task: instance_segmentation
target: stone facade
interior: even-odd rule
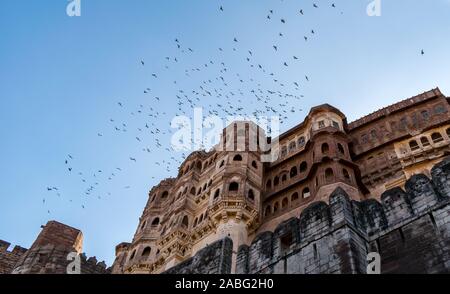
[[[79,230],[54,221],[49,221],[29,250],[17,247],[8,252],[9,243],[0,240],[0,273],[67,273],[67,255],[74,252],[81,258],[81,273],[355,273],[366,273],[368,252],[380,252],[382,273],[448,273],[450,265],[450,158],[444,159],[450,152],[450,101],[437,88],[379,110],[350,124],[343,113],[327,104],[312,108],[302,123],[275,138],[266,137],[264,131],[254,123],[243,121],[234,122],[224,130],[220,143],[210,151],[195,151],[180,165],[178,177],[163,180],[151,190],[133,239],[116,245],[116,259],[111,268],[81,254],[83,235]],[[262,160],[275,153],[271,161]],[[272,150],[266,149],[269,142]]]
[[[325,246],[305,247],[302,252],[307,255],[327,252],[349,256],[346,262],[346,270],[340,269],[335,271],[358,272],[362,270],[354,260],[359,253],[354,247],[365,245],[360,230],[337,231],[334,240],[325,222],[320,226],[307,224],[308,219],[293,220],[312,206],[325,213],[331,204],[330,196],[335,190],[345,194],[350,201],[362,202],[360,210],[365,212],[375,208],[367,204],[371,201],[382,201],[386,191],[396,188],[406,189],[407,179],[420,174],[430,177],[432,167],[450,153],[450,99],[445,97],[437,88],[379,110],[350,124],[342,112],[327,104],[312,108],[302,123],[275,138],[266,137],[264,131],[252,122],[239,121],[232,124],[224,130],[220,143],[209,152],[199,151],[193,153],[180,165],[178,177],[164,180],[150,190],[148,200],[131,243],[122,243],[116,247],[116,260],[113,266],[113,273],[161,273],[192,257],[206,246],[226,237],[231,239],[234,252],[257,241],[263,243],[269,239],[267,231],[276,232],[280,224],[288,222],[307,230],[323,230]],[[270,162],[263,162],[262,157],[268,153],[261,147],[268,142],[276,142],[271,149],[278,155]],[[231,273],[239,272],[242,268],[237,254],[232,254]],[[265,261],[261,259],[249,266],[263,268],[263,264],[273,262],[272,256]],[[322,272],[325,264],[316,264],[314,269],[304,269],[310,272]],[[382,211],[385,218],[394,217],[390,211]],[[425,205],[435,205],[419,197],[417,201],[425,201]],[[332,215],[324,215],[323,220],[332,219]],[[355,203],[350,210],[357,210]],[[250,138],[257,138],[256,143]],[[273,253],[263,252],[268,256]],[[289,263],[283,266],[289,268]]]
[[[241,245],[238,252],[236,273],[283,273],[306,274],[329,273],[366,273],[368,263],[367,256],[369,252],[379,252],[381,259],[381,273],[450,273],[450,157],[431,169],[432,179],[422,174],[415,175],[406,182],[406,191],[400,188],[394,188],[383,193],[379,202],[373,198],[359,202],[351,199],[343,189],[337,188],[329,198],[329,204],[318,202],[311,204],[301,213],[299,218],[293,218],[278,225],[274,232],[265,232],[258,235],[250,245]]]
[[[104,262],[97,262],[96,257],[87,258],[85,254],[81,254],[82,248],[83,236],[81,231],[58,222],[54,221],[50,221],[44,226],[42,226],[42,231],[34,242],[30,249],[24,249],[16,246],[11,253],[3,250],[3,246],[0,250],[0,273],[25,274],[66,274],[68,266],[74,260],[68,258],[69,253],[74,253],[80,257],[80,273],[85,274],[105,274],[110,273],[110,269],[107,269]],[[8,243],[0,243],[9,245]]]
[[[233,244],[230,238],[226,237],[209,245],[197,252],[195,256],[184,261],[165,272],[165,274],[229,274],[231,271]]]

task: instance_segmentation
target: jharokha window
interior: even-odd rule
[[[310,197],[310,190],[307,186],[306,188],[304,188],[302,192],[302,196],[303,198],[307,198]]]
[[[329,145],[326,143],[322,144],[322,148],[321,146],[322,152],[323,154],[327,154],[329,151]]]
[[[304,138],[303,136],[299,138],[298,141],[298,145],[299,147],[303,147],[305,144],[305,136]]]
[[[333,120],[332,123],[334,128],[340,129],[339,128],[339,123]]]
[[[420,141],[421,141],[422,146],[429,146],[430,144],[430,143],[427,137],[421,137]]]
[[[307,164],[306,161],[303,161],[300,165],[300,173],[306,172],[307,168]]]
[[[151,252],[151,248],[150,247],[146,247],[143,251],[142,253],[142,257],[146,258],[147,257],[149,256]]]
[[[433,133],[431,136],[433,142],[436,143],[443,141],[443,138],[441,134],[436,132],[437,133]]]
[[[253,201],[255,198],[254,193],[252,189],[250,189],[248,193],[248,198]]]
[[[236,182],[231,182],[229,185],[229,191],[238,191],[239,187],[239,184]]]
[[[409,146],[412,152],[413,151],[418,150],[420,148],[417,142],[418,141],[412,140],[409,142]]]

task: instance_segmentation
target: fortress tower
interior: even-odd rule
[[[220,143],[209,152],[195,151],[181,164],[177,178],[166,179],[150,190],[148,200],[131,243],[122,243],[116,247],[116,260],[113,267],[113,273],[161,273],[194,256],[208,246],[226,237],[232,249],[231,272],[236,272],[239,266],[237,259],[237,250],[264,238],[264,232],[273,231],[282,224],[298,217],[306,208],[319,202],[323,208],[330,204],[330,195],[336,190],[348,197],[348,201],[380,200],[385,192],[393,188],[404,188],[408,178],[418,174],[430,175],[431,168],[450,153],[450,102],[438,88],[383,108],[349,124],[341,111],[327,104],[312,108],[302,123],[275,138],[267,138],[261,128],[251,122],[240,121],[232,123],[225,129]],[[269,154],[277,154],[272,161],[261,160]],[[271,151],[265,148],[266,142],[271,142]]]

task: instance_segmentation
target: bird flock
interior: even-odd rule
[[[159,160],[153,162],[156,170],[176,174],[179,166],[189,154],[185,152],[177,154],[170,144],[170,136],[174,131],[170,126],[170,117],[165,121],[160,118],[174,116],[192,116],[194,108],[201,106],[206,111],[203,115],[213,115],[221,117],[278,116],[281,124],[291,115],[302,112],[299,101],[303,98],[302,87],[311,80],[306,72],[303,79],[288,81],[282,78],[278,71],[291,67],[300,72],[304,71],[301,67],[302,58],[298,54],[288,56],[282,53],[282,47],[275,42],[267,45],[275,54],[273,60],[279,60],[280,67],[271,68],[258,52],[260,48],[247,48],[237,31],[235,36],[224,42],[224,46],[208,49],[213,53],[209,57],[201,56],[205,61],[193,65],[190,60],[200,58],[195,55],[197,50],[180,36],[174,37],[171,42],[176,54],[162,57],[164,65],[160,71],[150,67],[144,58],[138,58],[137,65],[149,78],[149,83],[142,88],[142,92],[147,102],[136,105],[130,104],[125,98],[115,102],[121,116],[108,118],[110,129],[96,132],[99,140],[108,136],[131,134],[126,138],[134,138],[134,143],[139,145],[141,153],[127,156],[130,163],[137,163],[146,154],[158,154]],[[118,166],[113,169],[94,168],[95,172],[88,172],[76,169],[77,157],[71,153],[62,160],[65,172],[85,186],[81,194],[84,198],[80,207],[85,210],[89,198],[103,199],[113,194],[108,190],[109,182],[125,172],[125,167]],[[162,76],[177,76],[183,79],[172,80],[175,91],[172,96],[156,94]],[[303,1],[296,14],[300,18],[311,11],[323,8],[336,9],[336,3],[329,3],[326,7],[314,2],[309,3]],[[279,14],[276,9],[269,9],[266,15],[261,15],[261,21],[270,22],[276,21],[287,28],[289,24],[289,19]],[[47,206],[47,198],[52,194],[63,198],[63,188],[49,184],[46,188],[47,195],[42,198],[43,205]],[[315,28],[309,28],[301,37],[307,45],[317,34]],[[226,4],[217,7],[217,17],[226,17],[227,9]],[[234,60],[241,65],[245,63],[247,70],[236,71],[229,60]],[[173,113],[169,113],[166,107],[160,106],[164,103],[174,103]],[[287,33],[280,29],[276,38],[286,38]],[[244,102],[250,104],[252,109],[245,109]],[[130,189],[131,185],[123,185],[123,189]],[[134,121],[138,121],[137,127],[133,125]],[[47,213],[51,214],[51,210],[47,207]],[[160,125],[163,120],[166,125]]]
[[[136,67],[149,78],[148,85],[142,86],[143,103],[136,105],[124,98],[115,102],[120,114],[108,119],[109,129],[96,132],[99,140],[112,136],[123,136],[139,146],[140,153],[128,155],[127,160],[133,164],[145,159],[144,155],[157,154],[158,161],[152,162],[158,173],[164,171],[172,175],[176,174],[179,166],[188,154],[184,152],[178,155],[171,146],[169,137],[174,131],[170,126],[170,117],[182,115],[192,116],[194,108],[200,106],[206,111],[204,115],[244,117],[278,116],[281,124],[290,116],[302,112],[300,105],[303,96],[302,89],[311,79],[302,65],[302,58],[300,54],[286,55],[277,41],[266,45],[273,53],[272,61],[280,63],[278,67],[271,67],[260,52],[262,47],[248,48],[237,32],[235,36],[225,41],[223,46],[209,49],[212,54],[198,56],[196,48],[184,41],[182,36],[175,36],[170,43],[176,53],[171,55],[161,57],[164,67],[159,70],[150,66],[145,58],[137,58]],[[72,153],[62,160],[62,166],[68,175],[81,183],[84,188],[82,192],[83,200],[80,208],[85,209],[89,198],[105,199],[113,193],[108,191],[109,183],[125,172],[125,167],[117,166],[112,169],[96,168],[89,172],[77,169],[77,156]],[[313,10],[332,9],[339,14],[344,14],[335,3],[301,1],[295,17],[302,18]],[[287,28],[291,21],[274,8],[267,11],[265,15],[260,16],[262,22],[276,22]],[[47,199],[52,194],[63,198],[63,188],[56,185],[48,185],[45,190],[47,194],[41,199],[49,215],[51,211],[47,206]],[[162,81],[162,76],[171,78],[175,76],[179,78],[171,81],[174,94],[165,93],[158,95],[158,87]],[[304,41],[304,47],[320,35],[315,28],[308,28],[300,35],[294,36]],[[286,80],[280,72],[291,67],[297,73],[302,73],[298,79]],[[218,5],[216,13],[218,17],[226,17],[227,11],[226,4]],[[281,29],[274,38],[286,38],[289,31]],[[231,59],[240,64],[238,71],[234,68]],[[131,185],[123,185],[124,190],[130,189]],[[192,59],[204,61],[192,64]],[[244,108],[247,103],[251,108]],[[166,107],[167,103],[174,107]]]

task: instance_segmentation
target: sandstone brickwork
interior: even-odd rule
[[[405,219],[408,214],[416,216],[422,212],[421,207],[436,208],[441,199],[427,189],[427,197],[415,197],[413,183],[426,182],[432,175],[432,167],[450,154],[450,101],[437,88],[386,107],[353,122],[349,123],[341,111],[328,104],[313,107],[301,123],[275,138],[268,137],[260,127],[249,121],[236,121],[224,129],[220,143],[209,151],[196,151],[189,155],[180,166],[178,176],[164,180],[150,190],[148,199],[131,242],[117,245],[113,273],[161,273],[193,257],[209,244],[226,237],[231,238],[234,252],[243,251],[232,256],[231,272],[245,272],[245,266],[252,272],[296,271],[301,272],[364,272],[366,250],[360,249],[373,243],[372,239],[382,231],[387,235],[398,219]],[[293,245],[303,255],[284,256],[285,264],[274,263],[281,253],[286,254]],[[291,226],[300,228],[284,236],[282,242],[265,247]],[[334,203],[337,190],[351,201],[342,206]],[[272,161],[261,160],[269,154],[262,146],[271,141]],[[442,180],[433,184],[437,190],[440,185],[446,186],[445,179],[433,176],[434,181]],[[310,258],[330,254],[328,260]],[[344,216],[340,216],[334,208],[344,209]],[[388,203],[402,203],[399,207],[389,206]],[[388,239],[379,239],[379,243],[383,246]],[[416,237],[402,233],[401,238]],[[302,264],[303,268],[294,269],[296,264]],[[396,252],[401,248],[385,248]],[[313,220],[318,212],[320,219]],[[350,218],[354,224],[348,225]]]
[[[313,107],[301,123],[275,138],[268,137],[262,128],[250,121],[236,121],[224,129],[220,142],[208,152],[202,150],[191,153],[180,166],[177,177],[163,180],[149,191],[148,198],[131,242],[121,242],[115,249],[116,258],[111,268],[81,254],[83,235],[79,230],[54,221],[47,223],[29,250],[18,247],[8,252],[9,243],[0,241],[0,273],[67,273],[68,254],[75,252],[81,259],[81,273],[151,274],[166,273],[367,273],[367,253],[378,252],[381,258],[382,273],[449,273],[450,227],[450,101],[437,88],[386,107],[349,124],[341,111],[328,104]],[[271,150],[265,149],[270,142]]]
[[[25,249],[16,247],[11,253],[15,253],[15,257],[4,258],[3,253],[3,249],[1,249],[0,264],[4,264],[10,260],[9,267],[0,267],[6,269],[1,273],[26,274],[66,274],[70,263],[75,259],[69,258],[69,254],[73,253],[80,257],[80,274],[105,274],[110,273],[110,269],[107,268],[105,262],[98,262],[95,257],[86,258],[86,255],[81,253],[82,249],[83,236],[81,231],[71,227],[55,221],[50,221],[44,226],[42,226],[42,230],[30,249]]]
[[[197,252],[197,254],[193,257],[188,259],[166,271],[165,274],[227,274],[231,272],[231,269],[233,246],[231,238],[224,238],[209,245]]]
[[[327,273],[366,273],[367,265],[367,256],[369,252],[378,252],[381,257],[381,273],[450,273],[450,157],[432,168],[432,179],[420,174],[409,179],[406,184],[406,191],[396,188],[384,192],[381,198],[381,202],[371,199],[360,202],[350,199],[346,192],[338,187],[330,196],[329,203],[317,202],[312,204],[302,212],[299,218],[294,218],[280,224],[274,232],[265,232],[258,235],[249,246],[244,244],[239,248],[237,262],[237,273],[296,273],[300,274]]]
[[[19,246],[15,246],[11,251],[7,251],[10,245],[11,244],[5,241],[1,240],[0,241],[0,274],[7,274],[11,272],[16,264],[20,258],[20,257],[28,250],[24,248]]]

